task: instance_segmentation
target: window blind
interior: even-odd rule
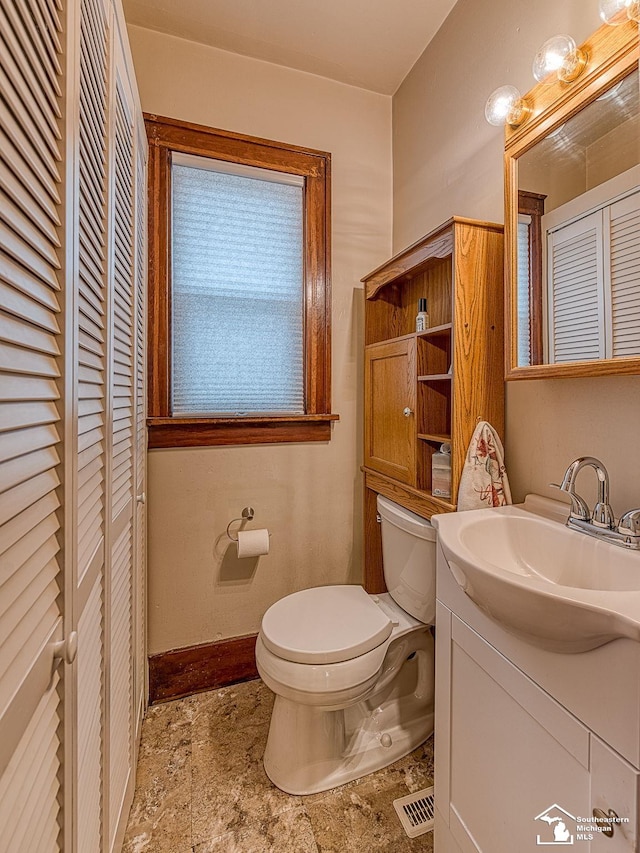
[[[520,214],[518,218],[517,233],[517,312],[518,334],[517,344],[518,356],[518,366],[527,366],[531,365],[530,326],[531,321],[530,312],[530,232],[531,216]]]
[[[173,157],[172,170],[172,408],[174,415],[304,414],[303,178],[181,155]]]

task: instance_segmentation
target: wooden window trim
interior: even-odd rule
[[[529,233],[530,256],[529,275],[530,286],[529,299],[530,334],[530,358],[532,366],[543,362],[543,270],[542,266],[543,256],[541,219],[544,214],[546,195],[522,190],[518,190],[518,213],[530,216]]]
[[[150,448],[288,442],[327,441],[331,438],[331,425],[339,416],[331,413],[330,173],[331,154],[220,130],[145,113],[145,122],[149,144],[149,220],[148,419]],[[305,313],[304,334],[305,382],[305,415],[222,417],[174,417],[171,408],[171,221],[171,152],[202,156],[304,176],[304,217],[305,239],[304,288]]]

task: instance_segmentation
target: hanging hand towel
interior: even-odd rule
[[[482,421],[477,425],[470,442],[460,482],[457,506],[458,511],[503,506],[512,503],[509,484],[504,463],[504,451],[498,435],[488,422]]]

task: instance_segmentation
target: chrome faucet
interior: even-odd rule
[[[596,458],[588,456],[575,459],[567,469],[560,485],[551,484],[568,494],[571,502],[571,509],[567,522],[567,526],[616,545],[640,551],[640,509],[628,510],[619,520],[617,524],[609,502],[609,476],[604,464]],[[575,483],[578,473],[585,467],[591,467],[595,470],[598,480],[598,498],[592,513],[586,502],[575,490]]]

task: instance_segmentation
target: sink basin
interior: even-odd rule
[[[445,558],[457,583],[484,613],[512,633],[539,647],[563,653],[577,653],[587,651],[618,638],[625,637],[640,642],[640,554],[593,538],[564,526],[569,510],[565,504],[532,495],[521,505],[435,516],[433,520]]]

